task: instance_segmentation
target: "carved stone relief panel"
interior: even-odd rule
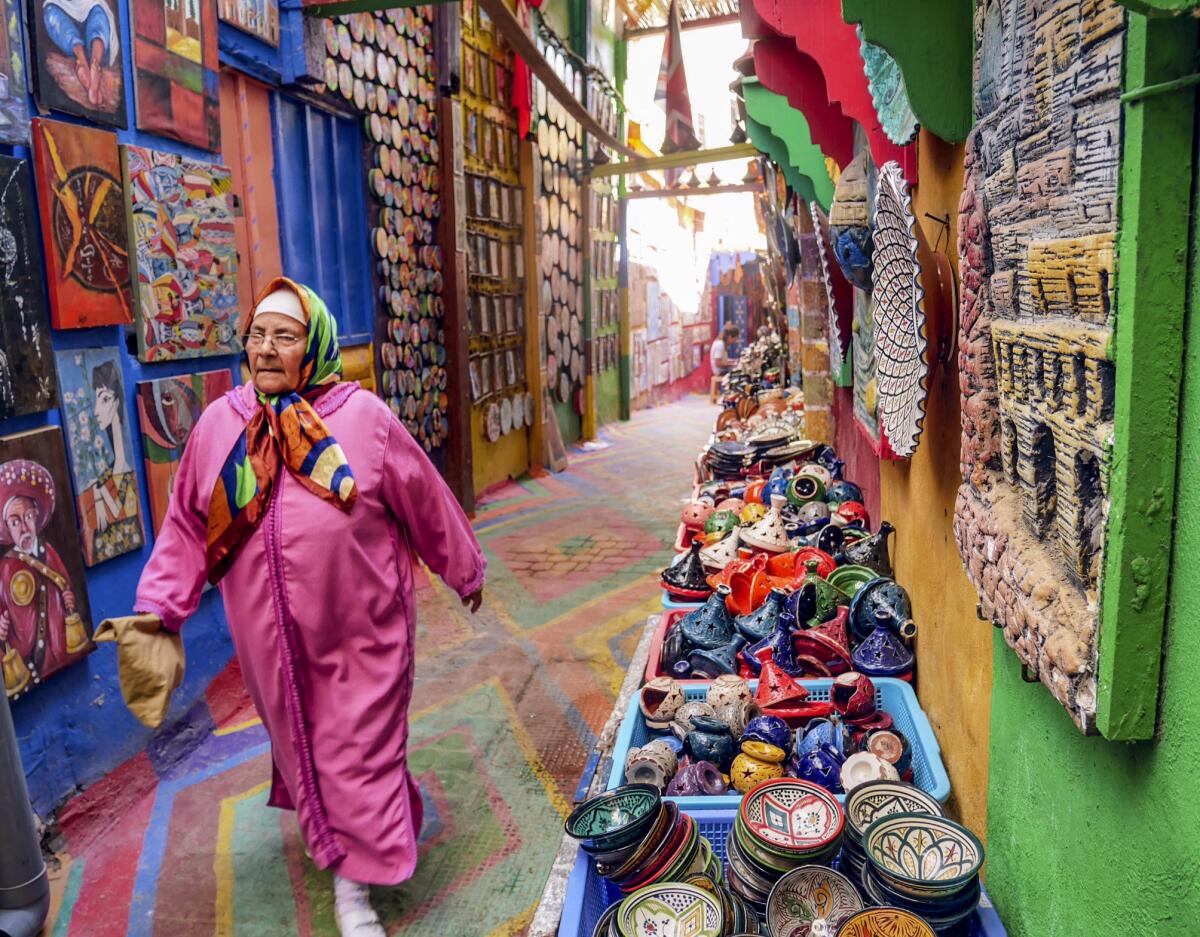
[[[1108,352],[1114,319],[1113,256],[1120,143],[1120,91],[1124,12],[1111,0],[986,0],[975,7],[977,126],[968,142],[959,221],[960,324],[959,357],[962,410],[961,486],[956,506],[955,533],[968,575],[979,592],[982,614],[999,627],[1028,670],[1046,684],[1083,731],[1094,731],[1098,600],[1108,509],[1108,445],[1112,432],[1114,371]]]

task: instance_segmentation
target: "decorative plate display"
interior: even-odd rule
[[[836,932],[837,937],[936,937],[935,931],[920,917],[908,911],[890,907],[872,907],[859,912],[844,922]]]
[[[487,406],[485,413],[485,433],[487,438],[490,442],[494,442],[498,440],[501,434],[501,418],[499,405],[494,402],[490,402]]]
[[[918,130],[918,122],[911,108],[900,67],[893,57],[885,49],[866,40],[861,25],[857,29],[860,45],[860,54],[876,114],[885,133],[892,142],[902,146],[913,140]]]
[[[820,786],[799,779],[781,778],[760,784],[744,797],[739,808],[743,823],[756,836],[766,842],[786,849],[807,852],[829,843],[839,835],[844,823],[844,813],[835,796]]]
[[[814,934],[829,935],[836,933],[839,926],[863,908],[863,901],[851,880],[842,874],[821,866],[803,866],[787,873],[777,881],[771,890],[767,902],[766,915],[769,932],[776,937],[809,937]],[[823,926],[815,926],[819,921]]]
[[[500,429],[501,435],[507,435],[513,430],[513,416],[511,400],[506,396],[500,403]]]
[[[724,916],[718,897],[698,887],[680,883],[662,883],[648,886],[632,893],[622,902],[617,914],[617,923],[624,937],[721,937],[724,930]]]
[[[984,859],[984,850],[978,838],[967,828],[944,817],[908,813],[881,817],[869,826],[863,835],[863,847],[871,864],[888,878],[912,886],[937,886],[938,890],[952,889],[965,883],[978,873]]]
[[[872,240],[874,244],[873,271],[875,310],[873,321],[877,375],[878,415],[895,455],[910,458],[917,449],[925,415],[930,366],[928,332],[918,235],[909,189],[898,162],[887,162],[878,173]]]
[[[847,289],[837,289],[846,282],[832,255],[828,219],[821,207],[814,201],[809,203],[816,236],[817,251],[827,300],[829,351],[832,369],[839,372],[844,365],[850,346],[850,329],[853,313],[850,307],[851,297]]]
[[[524,403],[522,395],[519,395],[511,399],[512,419],[512,425],[514,429],[519,430],[525,425]]]
[[[902,813],[923,813],[939,817],[945,816],[942,805],[931,795],[911,784],[884,780],[867,781],[853,789],[846,795],[845,810],[848,828],[859,836],[876,820],[886,816]]]

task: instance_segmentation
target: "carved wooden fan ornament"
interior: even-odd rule
[[[873,322],[877,376],[878,409],[880,420],[895,456],[910,459],[918,446],[925,416],[929,380],[933,361],[930,348],[939,349],[938,337],[944,330],[950,300],[938,261],[925,240],[913,214],[911,194],[898,162],[887,162],[879,171],[874,209],[873,296],[876,306]]]

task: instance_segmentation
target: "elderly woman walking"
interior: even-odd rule
[[[342,380],[335,322],[318,296],[308,288],[281,277],[269,286],[248,320],[244,338],[253,383],[236,389],[204,411],[184,452],[166,519],[136,593],[136,615],[105,624],[139,636],[170,637],[197,608],[204,582],[218,583],[245,682],[271,739],[273,772],[269,804],[296,810],[303,839],[316,865],[334,872],[336,917],[344,937],[383,937],[384,932],[368,900],[368,884],[397,884],[413,874],[422,813],[419,791],[407,770],[408,709],[413,683],[414,638],[413,555],[419,556],[475,612],[480,604],[486,562],[460,507],[424,453],[380,399]]]

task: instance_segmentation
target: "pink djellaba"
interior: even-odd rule
[[[314,407],[339,442],[355,475],[359,496],[349,515],[311,494],[284,469],[267,515],[219,585],[235,648],[247,686],[271,739],[273,764],[270,805],[296,809],[303,838],[317,865],[364,884],[397,884],[414,874],[422,812],[419,790],[407,770],[408,710],[413,684],[415,617],[413,573],[414,553],[463,598],[482,586],[486,562],[464,514],[429,459],[381,400],[352,383],[337,384]],[[252,384],[234,389],[204,411],[184,452],[163,528],[138,586],[136,611],[159,614],[166,628],[177,631],[197,608],[205,578],[206,520],[209,496],[222,463],[257,408]]]

